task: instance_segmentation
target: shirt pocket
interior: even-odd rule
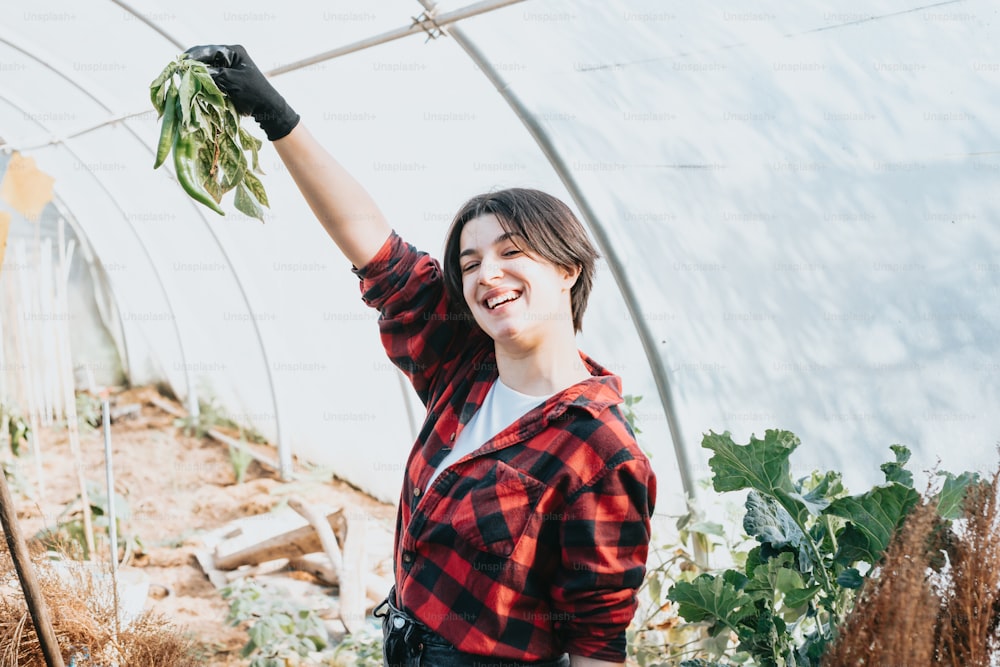
[[[505,463],[497,461],[495,467],[469,492],[456,509],[452,524],[459,538],[479,550],[506,557],[511,555],[518,541],[524,533],[534,514],[545,488],[543,483],[525,475]]]

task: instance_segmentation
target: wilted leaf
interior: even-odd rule
[[[263,212],[254,200],[252,196],[242,182],[236,189],[234,204],[237,209],[248,216],[258,219],[263,223]]]
[[[257,200],[262,206],[269,206],[269,202],[263,186],[260,180],[252,172],[246,171],[243,174],[243,184],[247,189]]]

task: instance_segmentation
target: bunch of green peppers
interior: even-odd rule
[[[151,100],[162,123],[153,169],[159,168],[172,151],[177,180],[192,198],[221,215],[226,215],[220,205],[223,195],[235,188],[234,205],[240,212],[263,221],[262,206],[269,207],[264,187],[254,172],[262,174],[257,154],[263,143],[240,126],[240,117],[232,103],[217,86],[203,63],[182,54],[172,61],[150,85]],[[251,153],[249,164],[245,152]]]

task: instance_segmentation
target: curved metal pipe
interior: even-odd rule
[[[620,290],[640,339],[652,372],[662,406],[665,412],[684,491],[689,498],[696,497],[696,486],[692,478],[688,457],[682,441],[668,377],[665,371],[666,365],[655,342],[655,338],[642,316],[637,296],[630,283],[622,262],[603,225],[546,132],[485,56],[458,26],[451,26],[447,31],[487,77],[522,122],[564,184],[585,221],[589,226]],[[429,0],[418,0],[428,12],[433,12],[435,4]]]
[[[246,291],[232,261],[211,225],[205,218],[192,201],[190,205],[195,208],[198,217],[213,239],[228,266],[243,300],[251,316],[251,322],[263,359],[274,412],[276,439],[276,447],[278,449],[280,473],[283,478],[291,478],[291,451],[285,447],[279,412],[276,388],[273,379],[269,358],[262,334]],[[4,35],[0,35],[0,41],[31,58],[57,75],[85,94],[106,111],[112,111],[102,100],[91,92],[90,87],[83,86],[60,69],[45,61],[24,47],[13,42]],[[174,317],[174,324],[184,366],[185,380],[188,386],[188,412],[196,417],[199,413],[196,388],[191,380],[186,357],[184,342]],[[130,127],[123,122],[124,129],[152,154],[154,150]],[[135,226],[123,215],[124,219],[146,253],[147,252]],[[168,306],[171,302],[165,287],[157,272]],[[102,186],[114,202],[113,195]]]

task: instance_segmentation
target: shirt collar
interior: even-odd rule
[[[596,417],[609,407],[625,402],[622,395],[621,378],[603,367],[583,352],[579,352],[582,360],[592,376],[560,392],[546,400],[543,408],[545,416],[550,419],[557,417],[571,407],[579,408]],[[495,352],[489,351],[484,363],[480,364],[481,371],[470,397],[477,406],[481,403],[492,384],[498,377]]]

